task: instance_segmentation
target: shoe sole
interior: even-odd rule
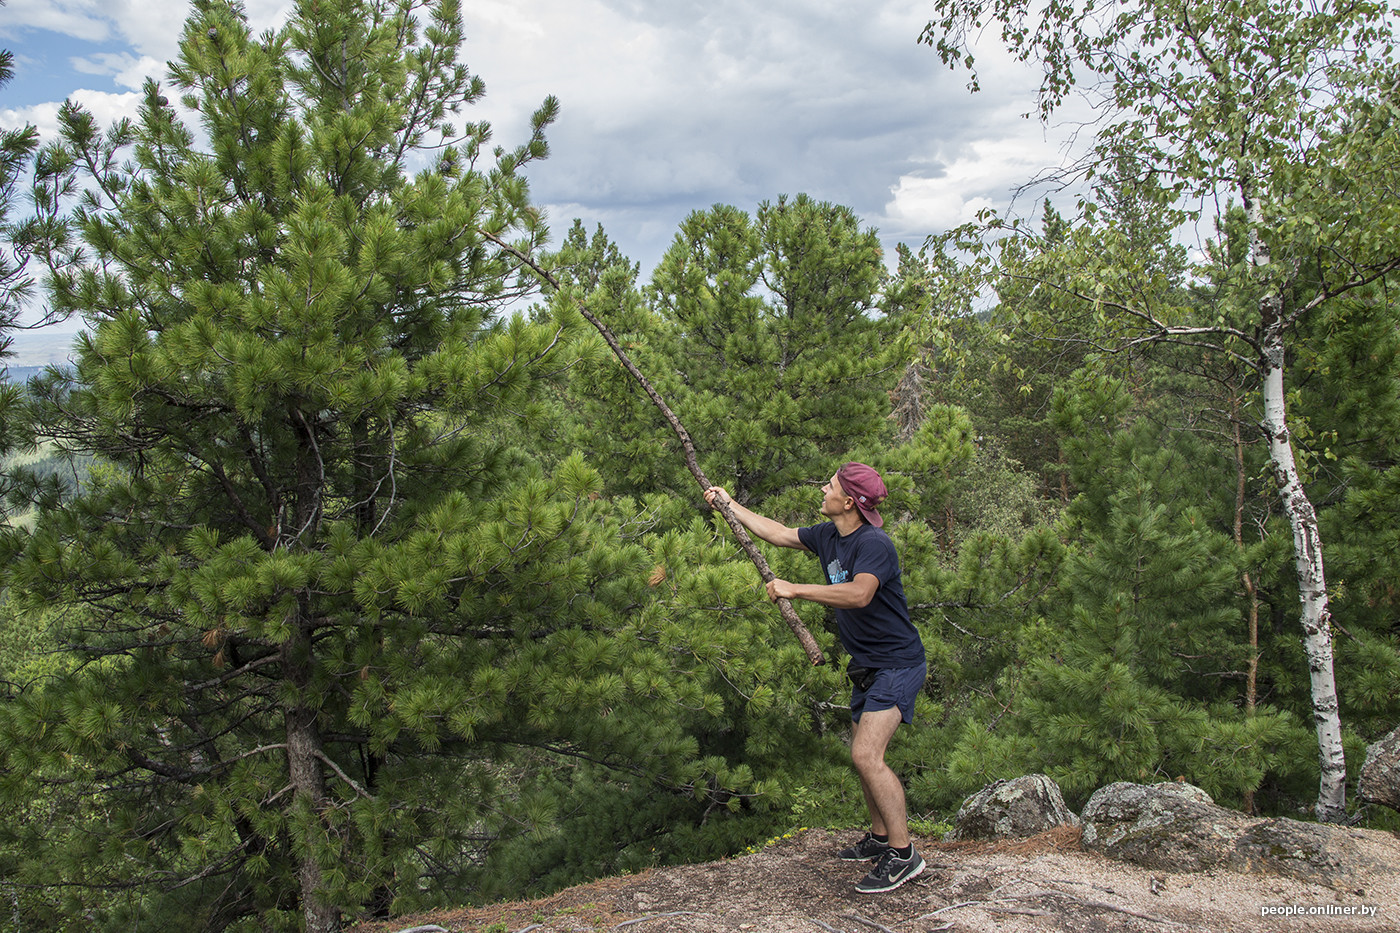
[[[919,865],[897,880],[884,887],[876,888],[862,887],[858,884],[855,888],[856,892],[864,894],[884,893],[895,889],[918,876],[926,869],[927,864],[924,860]]]

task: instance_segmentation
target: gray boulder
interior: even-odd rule
[[[1158,870],[1187,872],[1220,869],[1279,876],[1350,890],[1377,871],[1395,872],[1400,866],[1400,842],[1386,833],[1284,819],[1256,819],[1215,805],[1207,793],[1188,784],[1167,783],[1148,786],[1120,783],[1104,787],[1093,795],[1083,811],[1085,847],[1111,857]]]
[[[1117,824],[1135,821],[1144,817],[1149,819],[1166,818],[1184,802],[1190,802],[1213,805],[1215,801],[1204,790],[1185,782],[1166,782],[1153,785],[1142,785],[1125,782],[1119,782],[1102,787],[1091,796],[1083,811],[1086,838],[1095,831],[1092,824]]]
[[[1081,822],[1066,805],[1057,783],[1043,774],[1033,774],[1006,781],[997,781],[965,800],[956,816],[953,830],[944,837],[948,840],[964,840],[1030,836],[1058,826],[1078,826]]]
[[[1365,759],[1358,780],[1358,797],[1362,800],[1400,810],[1400,726],[1378,742],[1368,746]]]

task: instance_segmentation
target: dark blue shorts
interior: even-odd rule
[[[863,690],[853,686],[851,702],[852,720],[858,722],[863,712],[867,710],[875,712],[896,707],[900,708],[903,723],[908,724],[912,722],[916,699],[922,688],[927,677],[927,664],[921,664],[914,667],[880,669],[867,689]]]

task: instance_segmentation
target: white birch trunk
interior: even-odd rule
[[[1308,660],[1314,722],[1318,743],[1320,782],[1315,815],[1320,822],[1341,822],[1345,819],[1346,769],[1334,668],[1332,638],[1321,539],[1316,513],[1299,477],[1288,427],[1284,378],[1285,348],[1282,297],[1276,289],[1267,287],[1260,302],[1262,341],[1261,371],[1264,412],[1262,427],[1268,442],[1270,460],[1282,504],[1293,534],[1296,572],[1301,603],[1305,653]],[[1268,267],[1271,259],[1269,249],[1257,234],[1262,220],[1258,202],[1246,197],[1246,207],[1251,225],[1251,259],[1256,268]]]
[[[1315,816],[1322,822],[1340,822],[1345,818],[1346,772],[1337,690],[1334,673],[1332,639],[1320,533],[1315,511],[1299,479],[1286,420],[1283,372],[1283,348],[1280,340],[1276,349],[1268,346],[1263,385],[1265,415],[1262,427],[1268,439],[1270,458],[1282,504],[1291,526],[1294,540],[1295,562],[1300,595],[1305,650],[1309,665],[1314,723],[1317,735],[1321,776]]]

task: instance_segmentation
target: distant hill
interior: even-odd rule
[[[64,365],[71,362],[72,348],[78,333],[71,330],[60,332],[43,328],[43,330],[11,332],[10,355],[2,362],[10,371],[10,379],[28,378],[17,375],[19,370],[32,370],[31,375],[49,365]]]
[[[4,376],[7,381],[21,383],[44,372],[47,366],[20,366],[8,365]]]

